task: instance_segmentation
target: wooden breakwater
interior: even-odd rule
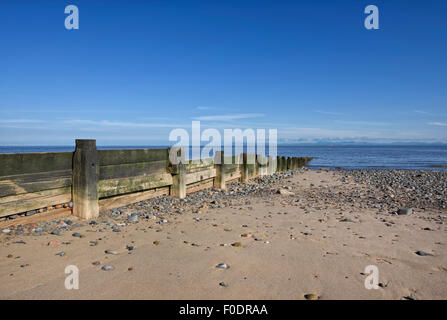
[[[307,164],[313,158],[303,157],[266,157],[261,155],[245,154],[229,157],[225,156],[223,152],[216,152],[215,158],[171,162],[169,155],[173,149],[143,149],[97,150],[95,140],[76,140],[76,152],[0,154],[0,220],[0,226],[33,222],[70,214],[86,219],[96,218],[100,211],[115,208],[158,196],[169,195],[183,199],[187,194],[212,187],[225,190],[226,184],[237,181],[245,182],[255,177],[298,168]],[[181,159],[183,150],[179,149],[174,151]],[[18,215],[17,219],[9,218]]]

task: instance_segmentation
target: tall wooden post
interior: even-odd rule
[[[214,179],[214,186],[215,188],[224,190],[226,189],[225,176],[225,170],[224,155],[224,151],[216,151],[215,156],[215,160],[216,176]]]
[[[268,172],[267,170],[268,175],[271,175],[275,173],[276,171],[276,158],[273,158],[273,156],[268,156]]]
[[[282,171],[286,171],[287,169],[287,161],[285,156],[281,157],[281,169]]]
[[[172,170],[173,180],[173,184],[171,188],[171,192],[172,196],[178,198],[182,199],[186,197],[186,162],[184,150],[183,148],[177,148],[169,152],[172,154],[172,159],[170,159],[173,166],[173,172]]]
[[[91,219],[99,216],[98,191],[99,167],[99,158],[96,146],[96,140],[76,140],[76,147],[73,159],[72,182],[73,215],[85,219]]]
[[[248,160],[247,153],[243,153],[242,156],[243,157],[242,160],[243,160],[242,163],[241,178],[241,182],[247,182],[249,179],[248,162]]]
[[[292,168],[292,159],[293,158],[289,157],[287,159],[287,170],[291,170]]]
[[[276,172],[280,172],[282,170],[281,163],[281,158],[282,157],[278,156],[276,158]]]

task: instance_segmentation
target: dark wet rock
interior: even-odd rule
[[[81,238],[82,236],[80,233],[76,232],[71,235],[74,237],[76,237]]]
[[[411,208],[400,208],[399,210],[398,208],[397,214],[400,215],[411,215],[413,213],[413,209]]]
[[[425,252],[426,251],[416,251],[415,253],[420,256],[433,256],[433,254]]]

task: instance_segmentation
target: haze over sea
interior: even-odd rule
[[[299,146],[283,145],[277,147],[277,152],[279,156],[292,156],[315,157],[307,167],[315,169],[320,168],[367,169],[396,169],[419,170],[440,170],[447,171],[447,145],[415,146],[379,145],[359,145],[311,146]],[[55,152],[74,151],[74,146],[0,146],[0,153]],[[163,148],[167,146],[98,146],[98,149],[123,149],[146,148]],[[266,151],[268,155],[268,147]]]

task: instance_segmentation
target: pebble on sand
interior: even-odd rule
[[[227,264],[223,263],[219,263],[216,267],[216,268],[223,269],[228,269],[229,267]]]
[[[242,243],[238,242],[235,242],[231,244],[233,245],[231,246],[236,247],[242,247]]]
[[[160,244],[160,243],[161,242],[157,240],[152,243],[157,246]]]
[[[398,215],[411,215],[413,213],[413,209],[411,208],[400,208],[397,212]]]
[[[101,269],[105,271],[108,271],[113,270],[113,266],[107,265],[106,265],[101,268]]]
[[[433,256],[433,254],[422,251],[416,251],[415,253],[420,256]]]
[[[314,294],[305,294],[304,297],[306,300],[319,300],[320,297],[318,295]]]

